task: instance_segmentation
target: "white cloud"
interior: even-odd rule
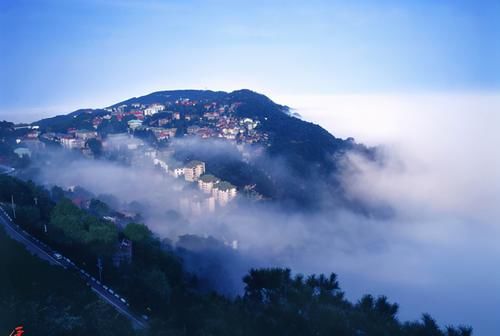
[[[500,275],[496,267],[500,259],[500,249],[496,238],[500,233],[500,145],[500,94],[450,94],[386,95],[338,95],[279,97],[278,101],[294,107],[304,118],[318,123],[337,136],[345,137],[352,136],[364,144],[383,146],[384,165],[377,165],[355,156],[351,157],[352,170],[344,172],[344,183],[351,196],[375,204],[387,204],[395,210],[395,217],[388,223],[367,223],[371,225],[382,225],[386,249],[351,255],[337,255],[335,260],[341,275],[343,270],[349,279],[347,284],[354,293],[362,288],[391,295],[402,304],[403,317],[415,317],[416,312],[426,309],[444,323],[471,323],[480,335],[494,319],[492,311],[499,309]],[[465,286],[473,287],[474,294],[457,296]],[[429,307],[428,298],[439,295],[439,301]],[[489,307],[478,310],[469,307]]]

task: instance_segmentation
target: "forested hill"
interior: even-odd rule
[[[300,119],[290,115],[288,107],[274,102],[266,96],[246,89],[229,92],[202,90],[185,90],[159,91],[144,96],[132,98],[115,104],[103,109],[81,109],[69,114],[41,120],[33,123],[45,131],[65,132],[68,128],[87,129],[92,128],[92,118],[103,115],[109,111],[122,107],[126,110],[138,106],[147,106],[153,104],[161,104],[174,111],[181,107],[186,111],[186,106],[178,105],[179,101],[188,100],[196,103],[188,108],[189,113],[202,113],[204,105],[213,103],[237,106],[233,114],[240,118],[252,118],[260,121],[260,131],[265,132],[269,137],[266,142],[268,153],[274,156],[283,157],[290,165],[294,172],[306,176],[310,174],[312,168],[323,173],[331,173],[336,166],[333,157],[347,150],[358,150],[367,154],[371,152],[365,147],[356,143],[351,139],[344,140],[334,136],[320,126]],[[126,130],[126,118],[121,125],[113,125],[117,132],[122,132]],[[191,119],[187,124],[191,125],[202,124],[195,119]]]

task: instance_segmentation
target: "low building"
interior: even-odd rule
[[[134,130],[142,126],[143,121],[138,119],[135,119],[128,121],[128,127],[133,130]]]
[[[198,180],[200,176],[204,174],[205,172],[205,163],[201,161],[193,160],[195,161],[190,161],[184,168],[184,176],[186,181],[193,182]]]
[[[161,104],[153,104],[144,110],[144,115],[146,116],[150,116],[155,114],[165,109],[165,106]]]

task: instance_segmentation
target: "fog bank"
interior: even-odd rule
[[[351,164],[344,172],[344,184],[351,197],[373,204],[388,204],[394,211],[395,215],[390,224],[384,223],[386,249],[342,256],[333,264],[338,272],[349,280],[343,282],[350,293],[370,291],[387,294],[401,304],[403,318],[412,318],[425,309],[443,323],[469,323],[474,327],[477,335],[491,335],[498,329],[497,313],[500,309],[500,247],[498,243],[500,231],[500,153],[497,148],[500,143],[500,95],[486,94],[451,94],[447,95],[358,95],[282,97],[306,119],[317,122],[337,136],[351,136],[364,143],[382,146],[383,165],[376,165],[353,155],[350,160]]]

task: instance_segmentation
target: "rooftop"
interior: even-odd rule
[[[211,174],[205,174],[200,177],[200,179],[201,181],[206,183],[213,182],[218,182],[220,179],[215,176]]]
[[[222,181],[218,183],[216,183],[218,184],[214,187],[220,190],[225,191],[232,189],[235,189],[236,187],[230,183],[226,181]]]
[[[203,165],[204,163],[202,161],[195,160],[188,162],[186,165],[187,168],[194,168],[199,165]]]

